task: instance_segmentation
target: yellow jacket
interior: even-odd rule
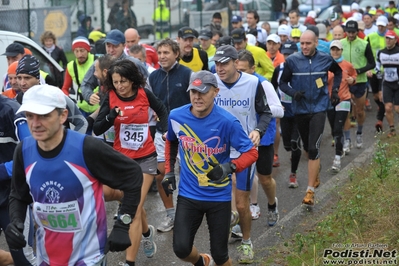
[[[266,51],[256,46],[246,44],[246,50],[250,51],[252,54],[254,58],[255,62],[255,72],[271,81],[272,76],[274,71],[274,67],[272,62],[270,58],[266,55]]]

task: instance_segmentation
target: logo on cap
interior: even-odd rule
[[[192,85],[197,86],[201,86],[202,85],[202,81],[199,79],[195,79],[192,83]]]

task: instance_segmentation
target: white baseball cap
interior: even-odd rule
[[[275,43],[281,43],[281,41],[280,37],[276,34],[270,34],[267,38],[266,42],[267,41],[273,41]]]
[[[279,26],[277,30],[277,34],[280,35],[285,35],[290,36],[290,29],[288,25],[283,24]]]
[[[332,47],[336,47],[341,50],[343,49],[343,48],[342,44],[340,40],[333,40],[330,44],[330,50]]]
[[[351,8],[351,10],[359,10],[359,5],[356,3],[352,3]]]
[[[42,115],[47,114],[51,112],[57,108],[66,108],[66,102],[64,93],[57,87],[45,84],[43,85],[36,85],[32,87],[24,93],[21,107],[18,109],[17,113],[21,112],[26,111],[36,114]]]
[[[257,40],[255,36],[252,34],[246,34],[247,39],[247,43],[251,45],[256,45]]]
[[[387,17],[386,17],[382,15],[381,17],[380,15],[376,21],[376,25],[379,26],[385,26],[383,27],[387,26],[388,22],[388,21]]]
[[[307,17],[313,17],[311,18],[315,19],[317,15],[315,11],[312,10],[308,12]]]

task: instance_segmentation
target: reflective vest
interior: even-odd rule
[[[368,42],[357,37],[354,41],[350,42],[345,38],[341,40],[341,42],[343,46],[343,57],[346,61],[350,61],[356,70],[367,65],[367,59],[365,55],[366,45],[367,47]],[[358,74],[356,79],[356,83],[363,83],[367,82],[367,78],[366,73],[360,73],[362,74]]]
[[[155,10],[155,11],[152,18],[154,22],[169,22],[170,16],[170,12],[168,8],[166,7],[157,7]]]
[[[371,48],[373,52],[373,55],[376,62],[376,57],[378,52],[386,47],[385,34],[383,35],[385,36],[380,36],[377,32],[373,32],[368,35],[366,41],[367,39],[370,44]],[[375,71],[373,68],[372,72],[375,73]],[[382,71],[382,66],[380,70]]]
[[[82,98],[81,92],[80,85],[83,80],[85,75],[88,70],[93,64],[95,60],[94,55],[89,53],[88,58],[85,63],[81,64],[78,63],[77,59],[76,59],[72,61],[67,64],[67,69],[74,83],[78,84],[78,100],[77,104],[79,108],[85,112],[89,113],[93,112],[99,108],[99,104],[93,105],[91,105]],[[97,87],[92,91],[94,92],[98,92],[99,88]],[[77,73],[76,73],[74,64],[76,67]]]
[[[380,36],[377,32],[373,32],[368,35],[367,38],[370,44],[371,48],[372,49],[374,58],[376,58],[377,52],[385,48],[386,46],[385,37],[385,33],[384,36]]]

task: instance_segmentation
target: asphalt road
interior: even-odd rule
[[[276,229],[285,231],[288,236],[292,233],[295,233],[297,224],[300,223],[302,217],[309,214],[303,207],[299,207],[305,194],[307,186],[307,160],[302,156],[297,174],[299,184],[299,188],[295,189],[288,188],[288,179],[290,172],[290,154],[284,150],[281,142],[279,149],[280,167],[273,169],[273,177],[275,178],[277,186],[277,195],[279,204],[280,222],[274,227],[269,227],[266,223],[267,200],[260,185],[259,190],[258,200],[261,210],[261,217],[257,220],[253,220],[252,225],[251,238],[254,245],[255,259],[259,261],[263,257],[268,255],[268,249],[282,239],[275,231]],[[322,169],[320,177],[321,179],[321,185],[316,191],[316,205],[313,209],[312,213],[316,218],[318,212],[323,212],[324,201],[329,199],[325,196],[332,185],[338,182],[338,178],[328,171],[331,166],[335,154],[334,149],[331,145],[332,138],[330,134],[331,131],[329,126],[326,122],[323,139],[321,145],[321,157]],[[146,258],[141,246],[136,261],[136,265],[146,265],[150,266],[169,265],[190,265],[181,261],[174,255],[172,247],[172,241],[173,231],[166,233],[157,233],[155,237],[157,245],[157,254],[151,259]],[[341,171],[339,176],[343,177],[347,177],[349,172],[349,167],[345,167],[351,163],[368,148],[372,147],[375,141],[375,130],[374,125],[376,121],[375,117],[376,107],[374,104],[372,111],[366,112],[366,119],[363,131],[364,144],[362,149],[353,148],[350,154],[344,157],[341,161]],[[161,222],[165,214],[162,203],[157,193],[149,192],[145,206],[149,224],[156,226]],[[209,238],[206,223],[204,220],[196,236],[194,244],[201,253],[210,253]],[[115,266],[124,260],[124,253],[108,253],[108,266]],[[116,210],[117,205],[114,201],[107,204],[109,232],[112,228],[113,222],[113,216]],[[240,242],[233,242],[229,244],[229,253],[235,265],[237,256],[236,249]],[[0,248],[7,249],[3,235],[0,239]],[[356,128],[351,128],[351,140],[355,140],[355,132]],[[258,262],[251,265],[261,265]],[[175,200],[177,193],[174,193]],[[361,166],[362,162],[357,166]]]

